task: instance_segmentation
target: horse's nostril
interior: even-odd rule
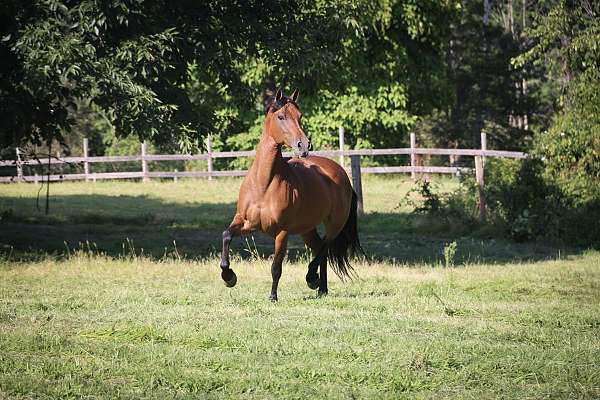
[[[301,148],[301,142],[298,142],[297,145],[298,148]]]

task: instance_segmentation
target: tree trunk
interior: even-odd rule
[[[484,0],[484,6],[483,23],[486,28],[489,23],[489,19],[491,10],[491,5],[490,0]]]
[[[522,0],[522,28],[521,30],[522,32],[521,39],[523,43],[525,40],[526,18],[527,7],[526,0]],[[528,93],[527,81],[526,76],[524,70],[523,72],[522,80],[521,84],[522,94],[523,98],[526,98]],[[526,109],[523,114],[523,129],[528,130],[528,117]]]
[[[482,57],[487,60],[488,48],[487,38],[488,32],[488,28],[491,10],[491,5],[490,0],[484,0],[483,18],[482,37]],[[478,116],[478,123],[476,129],[472,131],[473,139],[473,143],[475,144],[479,143],[480,133],[484,128],[487,115],[487,110],[483,109],[481,111],[481,115]],[[486,98],[488,90],[487,85],[484,79],[481,83],[481,97],[482,99]]]
[[[509,31],[514,39],[515,36],[514,21],[513,3],[513,0],[508,0],[507,6],[508,10],[507,9],[508,13]]]

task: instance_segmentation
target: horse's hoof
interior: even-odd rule
[[[317,297],[323,297],[328,295],[328,291],[325,291],[319,290],[317,294]]]
[[[237,277],[233,270],[228,268],[229,269],[223,269],[221,275],[222,278],[224,282],[225,286],[231,288],[235,286],[237,282]]]
[[[274,303],[276,303],[278,300],[278,298],[276,294],[272,294],[269,296],[269,300]]]
[[[318,274],[316,273],[312,274],[309,272],[306,276],[306,281],[309,288],[313,290],[318,289],[320,284],[320,280]]]

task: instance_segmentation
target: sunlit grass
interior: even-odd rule
[[[519,244],[455,227],[438,218],[416,216],[402,199],[414,186],[408,177],[366,177],[363,183],[366,213],[358,222],[367,258],[353,262],[359,278],[344,284],[332,275],[329,296],[317,299],[303,281],[309,257],[301,241],[292,239],[279,290],[279,304],[269,303],[271,239],[258,235],[234,242],[231,262],[240,282],[233,290],[224,287],[219,275],[218,256],[222,231],[232,216],[241,179],[187,180],[143,183],[125,182],[70,183],[52,185],[49,216],[35,206],[39,186],[18,184],[0,187],[0,398],[439,398],[599,398],[600,383],[600,253],[542,242]],[[455,179],[436,179],[440,192],[458,187]]]
[[[274,305],[267,300],[270,284],[269,260],[249,262],[236,257],[232,262],[240,281],[234,289],[225,289],[219,277],[217,259],[181,261],[169,257],[157,262],[143,257],[109,258],[82,251],[60,262],[50,258],[34,263],[3,262],[0,268],[0,396],[12,398],[113,397],[158,398],[396,398],[400,397],[521,398],[592,398],[600,396],[600,310],[600,254],[593,252],[563,260],[509,265],[470,265],[459,268],[436,268],[426,265],[408,267],[389,263],[356,263],[359,279],[344,284],[333,277],[329,297],[317,299],[304,283],[305,264],[287,263],[280,286],[280,302]]]

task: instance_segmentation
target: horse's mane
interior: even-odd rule
[[[289,103],[294,105],[295,106],[299,109],[299,107],[297,103],[286,96],[281,96],[283,97],[279,100],[273,99],[266,108],[266,113],[264,114],[269,114],[269,113],[278,111],[279,110],[287,104]]]

